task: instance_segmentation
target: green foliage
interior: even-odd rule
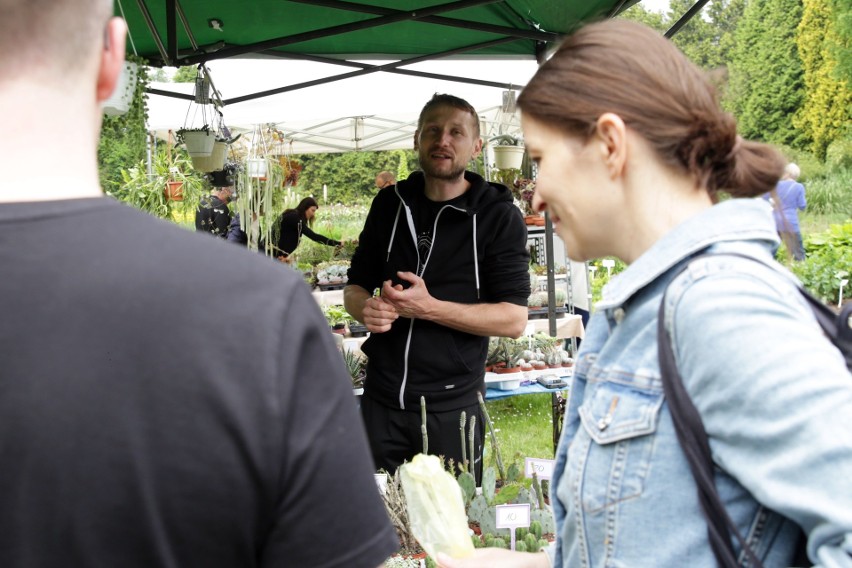
[[[140,163],[146,155],[147,132],[146,128],[147,112],[145,90],[150,82],[147,61],[133,55],[128,55],[126,60],[138,64],[136,85],[132,103],[127,113],[120,116],[103,116],[98,151],[99,174],[101,186],[105,192],[115,192],[124,183],[121,169],[126,169],[131,165]]]
[[[837,62],[837,66],[835,70],[835,76],[837,80],[845,80],[848,84],[852,84],[852,10],[850,10],[848,0],[830,0],[834,21],[834,25],[838,35],[839,39],[831,48],[833,52],[833,59]]]
[[[804,73],[805,92],[801,112],[794,117],[794,123],[812,142],[812,151],[820,158],[825,157],[826,150],[831,142],[848,134],[852,116],[852,80],[839,80],[837,72],[839,52],[834,48],[843,42],[837,26],[837,17],[832,12],[830,0],[804,0],[804,8],[796,39]]]
[[[351,152],[331,154],[307,154],[290,156],[303,166],[296,188],[301,194],[316,196],[321,207],[327,204],[322,202],[323,184],[327,185],[328,204],[340,203],[349,205],[356,204],[365,204],[372,200],[375,192],[375,178],[377,173],[383,170],[399,172],[401,158],[410,170],[418,169],[417,157],[413,150],[399,150],[380,152]]]
[[[407,179],[411,173],[410,164],[411,156],[410,154],[414,152],[408,152],[401,150],[395,152],[398,157],[398,163],[396,173],[396,179],[399,181]]]
[[[827,177],[811,181],[805,186],[806,190],[807,212],[823,215],[833,215],[838,214],[847,218],[852,218],[852,169],[842,171]]]
[[[161,145],[156,148],[152,165],[152,171],[149,176],[147,163],[144,159],[128,169],[121,169],[121,182],[111,188],[106,193],[131,206],[161,218],[171,220],[189,227],[194,227],[194,213],[207,186],[201,175],[192,168],[191,160],[183,149]],[[183,201],[173,201],[168,199],[164,191],[168,181],[182,181]]]
[[[196,66],[183,66],[178,68],[176,72],[172,78],[172,82],[177,83],[193,83],[195,82],[198,70]]]
[[[849,136],[836,139],[828,146],[826,153],[826,165],[831,172],[841,172],[845,170],[852,170],[852,131]]]
[[[832,225],[827,232],[807,236],[804,240],[807,255],[805,261],[792,263],[791,270],[797,275],[808,290],[825,302],[837,303],[841,279],[851,279],[852,269],[852,220],[842,225]],[[852,286],[847,285],[844,289],[844,298],[852,298]]]
[[[592,305],[602,299],[602,289],[611,277],[623,271],[628,266],[619,259],[613,259],[615,262],[615,266],[611,268],[609,273],[603,265],[602,259],[595,260],[589,262],[591,278]]]
[[[801,0],[751,0],[746,6],[735,33],[735,44],[731,57],[728,99],[738,121],[741,135],[745,138],[763,140],[800,147],[809,140],[794,126],[792,117],[800,111],[804,97],[804,78],[796,41],[796,29],[802,14]]]
[[[810,180],[824,177],[827,173],[827,169],[824,163],[820,160],[808,149],[799,149],[781,145],[776,148],[781,152],[788,162],[794,162],[801,168],[801,175],[797,181],[804,183]]]

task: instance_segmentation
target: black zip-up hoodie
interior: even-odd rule
[[[513,205],[510,191],[501,184],[490,184],[477,174],[465,171],[465,178],[471,185],[463,199],[441,207],[434,222],[431,248],[425,260],[418,257],[417,235],[411,210],[422,196],[425,188],[423,172],[414,172],[408,179],[381,190],[374,199],[351,264],[348,282],[372,292],[386,280],[408,287],[396,276],[398,271],[417,273],[418,266],[425,264],[421,275],[430,294],[437,299],[467,304],[507,302],[525,306],[530,292],[526,227],[519,209]],[[478,392],[484,392],[484,366],[489,338],[458,331],[429,321],[399,317],[388,332],[372,334],[361,348],[369,359],[364,394],[390,407],[418,411],[422,394],[430,411],[447,411],[475,404]]]

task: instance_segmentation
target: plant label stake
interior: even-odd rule
[[[521,504],[501,505],[496,506],[496,528],[509,528],[511,537],[510,544],[511,550],[515,550],[516,537],[515,532],[516,528],[530,526],[530,503]]]
[[[388,482],[388,478],[387,474],[383,473],[375,473],[374,476],[375,481],[379,490],[380,494],[384,495],[386,493],[387,489]]]
[[[547,479],[552,479],[555,461],[550,459],[540,459],[527,457],[525,460],[525,477],[530,478],[535,473],[540,480]]]

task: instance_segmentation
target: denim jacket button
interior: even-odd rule
[[[618,308],[614,310],[613,314],[614,320],[615,318],[616,323],[620,324],[623,320],[625,316],[625,310],[622,308]]]

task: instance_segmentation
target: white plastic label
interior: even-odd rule
[[[525,476],[529,478],[533,477],[533,471],[537,475],[538,479],[552,479],[555,461],[550,459],[545,459],[529,458],[529,457],[525,459]]]
[[[505,528],[530,527],[530,505],[526,503],[524,504],[500,505],[496,506],[496,528]]]

